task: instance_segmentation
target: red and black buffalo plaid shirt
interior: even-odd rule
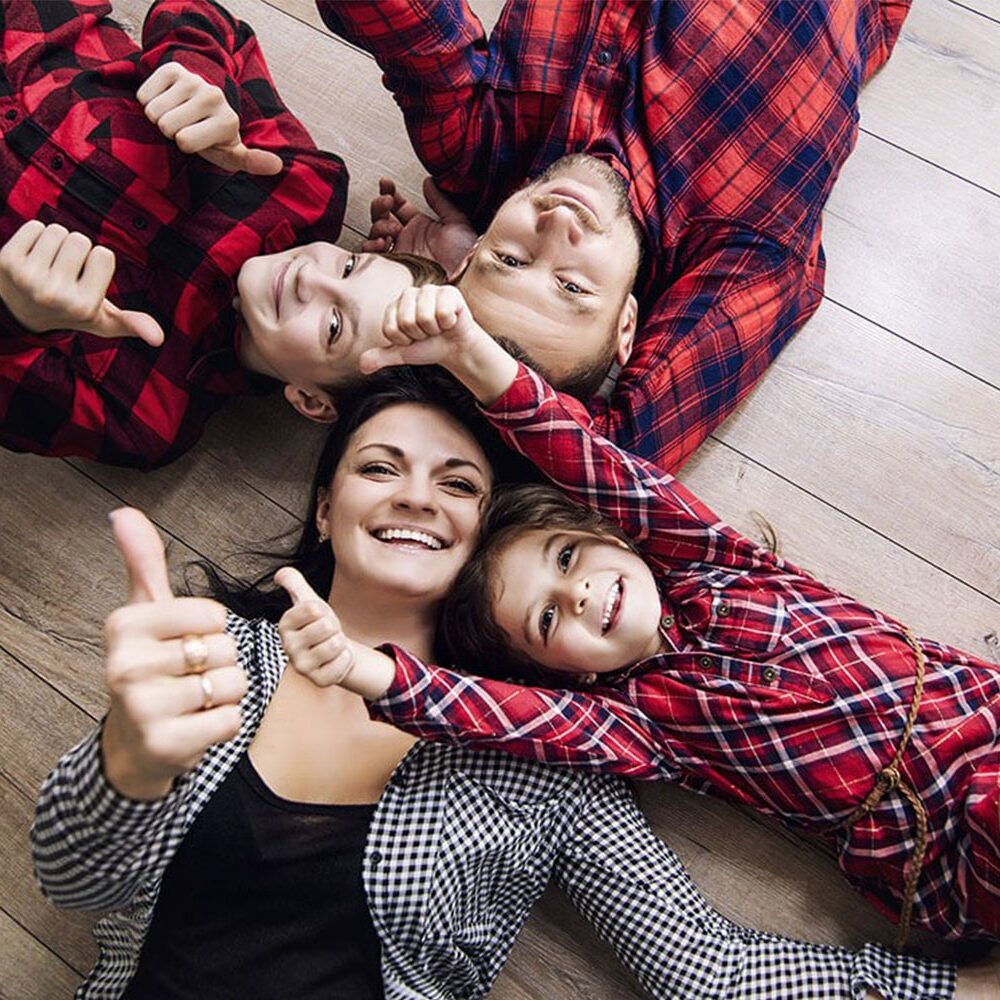
[[[8,4],[0,8],[2,47],[0,70],[0,244],[28,219],[60,223],[115,251],[118,265],[107,296],[116,306],[151,313],[166,331],[165,343],[157,350],[135,339],[108,340],[70,330],[30,334],[0,304],[0,443],[11,449],[50,455],[80,455],[119,465],[150,467],[172,461],[199,437],[206,417],[227,397],[274,384],[241,369],[237,356],[239,321],[232,304],[238,270],[249,257],[317,239],[335,240],[339,234],[346,200],[347,172],[340,158],[317,151],[306,130],[280,102],[252,30],[213,4],[191,0],[163,0],[148,11],[141,50],[109,16],[112,5],[98,0]],[[134,92],[160,64],[175,60],[222,89],[240,116],[245,143],[280,153],[286,166],[276,178],[227,173],[196,156],[185,156],[147,120]]]
[[[660,588],[666,651],[615,673],[582,690],[529,687],[426,665],[399,648],[386,647],[396,657],[396,677],[384,696],[371,704],[372,715],[425,738],[454,739],[552,763],[672,782],[730,799],[834,840],[843,870],[868,899],[890,916],[898,915],[917,830],[913,810],[900,793],[889,793],[863,820],[833,834],[870,792],[877,773],[894,758],[915,693],[917,664],[904,627],[890,617],[838,592],[735,532],[669,474],[597,437],[541,378],[522,366],[517,380],[487,413],[506,439],[572,496],[625,529],[637,543]],[[915,725],[898,769],[928,813],[927,851],[915,898],[913,922],[946,937],[1000,935],[1000,667],[941,644],[919,639],[927,665]]]
[[[329,28],[373,53],[404,114],[415,150],[438,183],[466,210],[481,231],[506,196],[564,154],[586,150],[610,164],[628,185],[631,206],[645,233],[648,267],[637,288],[642,314],[637,346],[610,399],[591,402],[597,431],[673,472],[745,395],[793,332],[814,312],[821,298],[824,269],[820,238],[820,211],[857,136],[857,92],[866,78],[887,59],[908,7],[908,0],[641,0],[519,0],[508,3],[489,40],[463,0],[316,0]]]

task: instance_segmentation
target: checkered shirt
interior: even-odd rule
[[[0,195],[0,244],[29,219],[60,223],[115,251],[117,266],[107,297],[114,305],[154,315],[167,335],[158,350],[135,339],[110,340],[67,330],[33,334],[21,327],[0,303],[0,444],[11,449],[50,455],[80,455],[119,465],[149,467],[170,462],[197,440],[210,413],[232,394],[267,389],[275,383],[243,371],[237,357],[238,316],[232,305],[236,274],[249,257],[317,239],[337,239],[346,202],[347,174],[340,158],[317,151],[307,132],[280,101],[252,31],[218,7],[198,0],[162,0],[147,13],[141,51],[109,16],[111,4],[94,0],[30,3],[13,1],[0,6]],[[134,94],[146,78],[166,61],[177,61],[221,89],[239,114],[245,143],[280,153],[286,166],[275,178],[228,173],[197,156],[186,156],[148,121]]]
[[[735,926],[713,911],[696,890],[675,855],[650,833],[625,783],[611,776],[591,776],[446,744],[418,743],[396,768],[376,808],[364,855],[364,881],[373,921],[381,940],[385,990],[388,1000],[473,1000],[489,992],[533,903],[553,877],[653,997],[738,998],[824,1000],[861,997],[868,986],[890,1000],[944,1000],[952,995],[955,973],[950,965],[899,957],[873,945],[856,952],[799,943]],[[242,704],[244,726],[233,742],[217,745],[157,803],[122,800],[103,779],[97,731],[62,758],[41,789],[32,835],[36,870],[46,895],[63,907],[113,910],[94,927],[102,951],[96,966],[76,997],[106,1000],[119,997],[135,970],[165,869],[196,817],[250,745],[284,668],[285,657],[274,625],[230,617],[227,628],[234,636],[251,684]]]
[[[596,431],[672,472],[737,405],[795,330],[815,311],[822,296],[824,260],[820,244],[820,211],[857,136],[857,95],[864,80],[889,57],[910,0],[641,0],[518,0],[507,4],[489,40],[464,0],[316,0],[330,29],[373,53],[404,114],[415,151],[441,187],[463,206],[481,231],[504,198],[565,153],[587,151],[608,163],[627,184],[632,211],[642,226],[649,267],[639,283],[640,326],[635,349],[610,398],[591,401]]]
[[[538,376],[522,365],[516,381],[487,414],[512,445],[530,458],[563,489],[625,529],[638,543],[659,584],[663,605],[662,632],[670,649],[580,692],[526,687],[430,667],[393,646],[398,672],[385,696],[370,707],[376,716],[424,737],[456,739],[554,763],[673,782],[739,802],[815,833],[826,834],[858,807],[896,751],[914,693],[916,663],[902,624],[833,590],[734,531],[672,477],[592,434]],[[926,677],[917,720],[900,769],[926,808],[931,832],[914,910],[914,922],[945,936],[1000,936],[1000,667],[924,639]],[[884,913],[897,918],[915,831],[912,810],[899,793],[887,795],[868,818],[834,837],[841,866],[855,885]]]

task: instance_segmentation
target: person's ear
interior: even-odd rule
[[[330,396],[323,392],[310,392],[298,386],[284,385],[284,395],[286,399],[300,414],[313,421],[326,424],[337,420],[337,409]]]
[[[479,236],[475,241],[464,256],[457,266],[451,269],[447,275],[447,282],[454,285],[464,274],[476,253],[483,237]]]
[[[315,517],[315,524],[318,536],[323,540],[324,536],[328,537],[328,521],[330,510],[329,490],[325,487],[320,487],[317,491],[317,505]]]
[[[630,293],[624,302],[617,321],[617,337],[618,345],[615,355],[616,360],[623,367],[632,353],[637,326],[638,306],[635,296]]]

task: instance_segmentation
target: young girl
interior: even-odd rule
[[[425,737],[455,739],[567,765],[667,780],[743,803],[834,842],[842,869],[868,900],[899,921],[901,943],[911,922],[947,937],[1000,937],[1000,668],[915,635],[891,618],[839,593],[735,532],[670,476],[593,434],[566,401],[476,328],[453,288],[406,293],[385,321],[394,348],[370,359],[372,363],[440,361],[470,387],[506,438],[588,511],[545,487],[516,491],[498,499],[485,525],[485,541],[460,578],[448,614],[448,633],[458,663],[496,663],[503,672],[566,672],[577,683],[562,690],[475,678],[428,665],[392,646],[390,663],[358,651],[338,679],[371,700],[371,714]]]

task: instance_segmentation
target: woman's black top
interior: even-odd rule
[[[129,1000],[208,1000],[294,997],[298,1000],[372,1000],[383,997],[379,942],[370,917],[362,880],[362,856],[375,805],[327,805],[290,802],[274,794],[260,778],[246,753],[195,821],[166,872],[137,971],[123,996]]]

